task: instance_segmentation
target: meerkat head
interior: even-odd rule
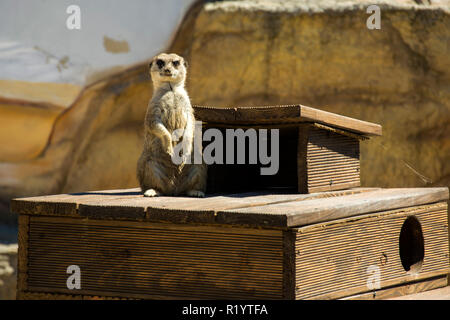
[[[176,85],[179,84],[184,84],[186,76],[187,70],[187,64],[184,59],[180,56],[176,54],[172,54],[162,53],[153,58],[149,65],[151,77],[155,86],[159,86],[163,83],[168,83]]]

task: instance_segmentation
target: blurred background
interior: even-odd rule
[[[137,187],[135,168],[143,143],[143,119],[152,90],[147,68],[150,59],[159,52],[175,52],[185,57],[189,63],[187,89],[193,104],[217,106],[244,106],[290,104],[301,104],[380,124],[384,135],[361,144],[361,181],[363,186],[402,187],[450,186],[450,0],[295,0],[234,1],[154,0],[32,0],[0,0],[0,299],[14,298],[17,231],[17,217],[8,210],[11,198],[61,193]],[[365,10],[374,3],[381,9],[381,29],[367,29],[366,22],[371,14]],[[72,4],[79,7],[79,16],[75,11],[67,10]],[[80,29],[74,28],[78,19]]]

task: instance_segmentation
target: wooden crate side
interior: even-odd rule
[[[288,300],[294,300],[295,298],[295,243],[295,233],[291,230],[283,231],[283,299]]]
[[[27,284],[28,262],[27,258],[28,256],[28,250],[29,228],[29,215],[19,215],[18,220],[18,248],[17,285],[17,298],[19,298],[22,291],[27,290]]]
[[[297,233],[296,238],[296,251],[301,252],[296,257],[296,284],[299,288],[296,295],[296,299],[333,299],[370,291],[367,284],[370,276],[379,272],[380,289],[400,284],[443,275],[449,272],[449,265],[447,205],[445,201],[439,203],[382,212],[327,222],[295,229]],[[414,216],[420,221],[425,243],[425,255],[421,271],[417,274],[407,274],[402,265],[399,253],[399,237],[402,226],[408,216]]]
[[[310,126],[308,133],[308,139],[306,155],[307,187],[309,193],[327,191],[338,190],[360,186],[360,152],[358,139],[322,129],[317,128]]]
[[[378,300],[395,298],[417,293],[425,292],[431,290],[444,287],[448,284],[445,276],[438,276],[440,277],[425,280],[417,282],[410,283],[393,287],[374,291],[342,298],[342,300]]]
[[[79,294],[95,296],[113,296],[151,299],[161,297],[192,299],[226,298],[239,299],[283,299],[283,235],[281,230],[270,230],[213,226],[203,226],[64,218],[40,217],[32,217],[30,221],[28,283],[28,292]],[[66,272],[69,265],[78,265],[81,271],[81,290],[67,289],[66,282],[69,276]]]
[[[310,125],[301,124],[303,125],[299,125],[298,134],[297,157],[297,170],[298,188],[298,192],[304,194],[309,192],[308,187],[308,182],[307,159],[307,152],[309,132]]]

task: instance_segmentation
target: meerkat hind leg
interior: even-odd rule
[[[188,190],[186,194],[191,197],[198,197],[202,198],[205,197],[205,193],[201,191],[197,190]]]
[[[154,189],[149,189],[145,191],[144,194],[145,197],[155,197],[161,195],[161,193]]]
[[[188,164],[184,168],[182,176],[183,183],[181,184],[181,188],[182,192],[191,197],[205,197],[206,181],[206,166],[202,165],[193,164]]]

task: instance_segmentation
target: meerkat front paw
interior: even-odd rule
[[[154,189],[149,189],[145,191],[144,194],[145,197],[155,197],[160,195],[160,193]]]
[[[193,144],[191,140],[187,140],[189,141],[183,141],[183,153],[185,157],[190,157],[192,153],[193,149],[192,144]]]
[[[191,197],[197,197],[201,198],[205,197],[205,193],[201,191],[195,190],[191,190],[187,192],[187,195]]]
[[[173,148],[171,144],[169,144],[166,148],[166,150],[165,150],[168,155],[172,157],[174,153],[174,152]]]
[[[163,148],[166,153],[170,155],[168,156],[172,156],[174,152],[173,148],[172,141],[171,137],[168,135],[167,134],[163,140],[162,139],[163,144]]]

